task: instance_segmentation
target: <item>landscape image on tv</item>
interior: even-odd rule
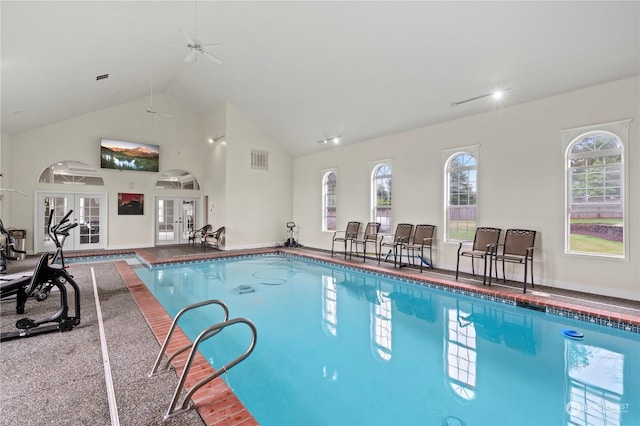
[[[101,167],[110,169],[157,172],[159,171],[159,146],[155,145],[139,143],[105,139],[101,139]]]

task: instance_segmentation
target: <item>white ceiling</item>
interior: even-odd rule
[[[510,88],[502,104],[508,106],[640,74],[640,1],[493,2],[475,1],[349,2],[131,1],[1,1],[1,121],[3,133],[16,133],[147,96],[151,77],[155,93],[168,91],[204,116],[226,101],[239,107],[295,157],[328,148],[316,141],[339,134],[345,143],[352,143],[495,109],[490,97],[453,107],[451,103],[491,92],[495,88]],[[187,50],[181,31],[194,35],[194,16],[197,38],[206,43],[224,43],[207,49],[225,62],[220,66],[201,57],[197,63],[182,62]],[[96,81],[96,75],[110,74],[107,80]]]

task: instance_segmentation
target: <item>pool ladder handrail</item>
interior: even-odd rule
[[[211,326],[201,332],[194,342],[183,371],[179,382],[176,388],[169,407],[163,419],[166,421],[171,417],[183,413],[189,409],[189,403],[193,394],[204,385],[222,375],[248,357],[254,349],[257,339],[257,330],[254,324],[246,318],[235,318]],[[239,323],[246,324],[252,330],[253,337],[250,345],[244,353],[223,366],[213,373],[197,382],[186,394],[183,399],[180,409],[176,409],[177,402],[199,345],[203,341],[222,331],[223,328]]]
[[[168,370],[171,366],[171,362],[176,356],[190,348],[192,348],[188,356],[179,382],[177,386],[168,409],[163,419],[165,421],[172,417],[188,410],[191,397],[196,391],[207,383],[223,374],[248,357],[252,352],[255,347],[257,339],[257,330],[254,324],[246,318],[237,318],[229,320],[229,311],[227,306],[221,301],[216,299],[212,299],[186,306],[176,315],[168,332],[152,370],[148,375],[150,377],[158,373],[159,366],[180,318],[187,311],[212,304],[216,304],[222,307],[224,314],[224,321],[213,325],[207,328],[200,333],[194,342],[177,349],[173,354],[167,355],[168,359],[162,370]],[[250,345],[244,353],[222,367],[212,374],[202,379],[197,383],[188,391],[183,400],[180,409],[176,410],[177,402],[196,354],[199,344],[205,340],[219,333],[226,327],[237,323],[242,323],[248,325],[252,332],[253,337]]]
[[[166,350],[177,325],[178,321],[183,314],[190,310],[209,305],[214,304],[221,306],[224,312],[224,321],[228,321],[229,313],[228,307],[222,301],[215,299],[211,299],[209,300],[203,301],[189,305],[180,310],[174,319],[166,336],[163,344],[160,350],[159,354],[151,371],[148,375],[148,377],[152,377],[158,373],[159,367],[163,356]],[[161,370],[168,370],[171,366],[171,362],[176,356],[192,347],[192,343],[179,348],[171,355],[166,354],[168,358],[166,363]]]

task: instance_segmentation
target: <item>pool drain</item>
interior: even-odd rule
[[[240,285],[235,288],[240,294],[243,294],[253,292],[255,291],[255,289],[249,285]]]

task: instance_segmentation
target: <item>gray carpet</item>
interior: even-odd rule
[[[173,370],[152,378],[147,377],[159,350],[159,345],[113,265],[109,262],[88,265],[72,265],[70,271],[81,289],[81,324],[71,331],[62,333],[58,332],[4,342],[0,345],[0,425],[40,426],[45,425],[107,425],[111,422],[91,273],[94,268],[102,312],[120,423],[124,425],[160,425],[174,391],[178,379]],[[53,292],[44,302],[28,299],[24,315],[15,315],[15,300],[3,300],[0,305],[0,331],[5,332],[15,330],[15,320],[25,317],[40,319],[52,315],[59,307],[59,295]],[[199,425],[204,424],[194,409],[165,423],[169,425]],[[10,265],[9,273],[33,269],[37,256]]]

